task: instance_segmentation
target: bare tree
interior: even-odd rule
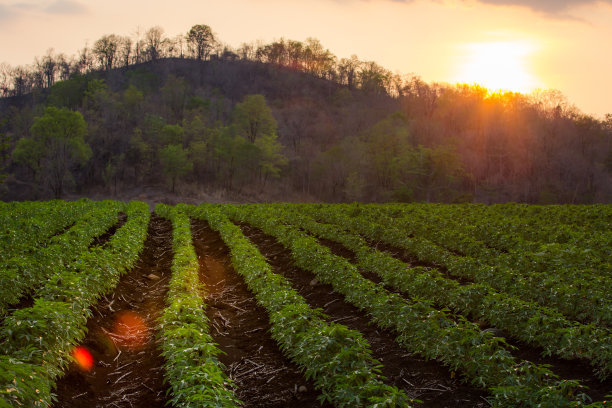
[[[242,45],[238,48],[237,53],[242,60],[255,60],[256,58],[256,53],[257,47],[255,44],[251,43],[242,43]]]
[[[179,34],[169,41],[169,55],[173,57],[180,58],[184,58],[185,43],[186,39],[183,35]]]
[[[56,73],[58,68],[53,53],[53,49],[48,49],[46,54],[40,59],[36,58],[34,64],[34,71],[36,86],[50,88],[55,81]]]
[[[133,62],[137,64],[143,61],[143,54],[146,47],[143,39],[141,39],[141,30],[139,26],[135,31],[134,36],[135,37],[134,44],[134,58]]]
[[[162,57],[164,42],[164,31],[160,26],[156,26],[151,28],[145,33],[145,37],[144,42],[146,48],[144,50],[147,56],[149,61],[155,61]]]
[[[64,54],[60,54],[56,56],[57,65],[58,67],[59,79],[63,81],[69,79],[72,72],[73,61],[71,61],[72,57],[69,60]]]
[[[129,66],[131,62],[132,50],[132,39],[126,36],[119,37],[118,52],[118,58],[121,66],[125,67]]]
[[[4,97],[8,96],[11,89],[12,75],[13,68],[8,64],[3,61],[0,65],[0,96]]]
[[[22,66],[18,66],[13,69],[12,73],[13,85],[13,96],[21,96],[31,91],[32,85],[34,81],[32,73],[27,67]]]
[[[82,74],[86,73],[92,70],[93,66],[93,58],[90,50],[86,44],[84,48],[79,51],[78,57],[75,68],[75,71]]]
[[[94,43],[93,52],[97,57],[101,67],[108,71],[115,67],[117,52],[119,47],[120,41],[120,37],[116,35],[112,34],[110,35],[105,35],[99,39]]]

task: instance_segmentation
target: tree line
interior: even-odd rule
[[[305,72],[346,85],[351,89],[360,88],[392,94],[402,93],[402,77],[389,71],[372,61],[361,61],[354,55],[349,58],[338,58],[328,50],[315,38],[309,38],[304,42],[282,39],[269,44],[253,43],[244,43],[239,47],[235,48],[219,41],[209,25],[194,25],[186,34],[181,34],[171,38],[165,36],[163,28],[156,26],[143,32],[137,31],[133,37],[113,34],[104,35],[93,43],[91,47],[86,46],[79,50],[77,55],[68,56],[62,53],[56,53],[50,48],[44,56],[35,58],[32,64],[13,67],[5,63],[0,64],[0,97],[19,96],[29,93],[36,89],[49,89],[55,82],[69,79],[72,75],[83,75],[93,71],[114,69],[169,58],[180,58],[200,60],[238,60],[264,62]]]
[[[426,83],[416,76],[393,74],[373,62],[336,58],[314,38],[301,42],[283,39],[267,44],[244,44],[236,50],[221,44],[207,25],[195,25],[184,35],[168,40],[158,26],[133,39],[107,34],[71,60],[51,53],[28,71],[27,80],[14,75],[3,82],[5,98],[0,118],[0,160],[6,174],[57,196],[69,189],[103,186],[114,191],[130,186],[167,180],[170,191],[180,186],[282,194],[336,201],[457,201],[591,202],[612,200],[612,114],[601,120],[579,112],[558,91],[544,91],[530,95],[507,92],[492,93],[479,86]],[[76,137],[59,142],[49,135],[70,131],[42,128],[41,122],[72,123],[69,127]]]

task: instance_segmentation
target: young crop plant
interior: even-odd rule
[[[517,216],[536,223],[541,222],[542,218],[546,218],[547,223],[552,224],[565,225],[579,231],[591,230],[600,231],[610,231],[610,221],[612,217],[612,213],[610,205],[603,204],[583,205],[533,205],[510,203],[487,206],[483,206],[484,209],[491,213],[507,216]]]
[[[273,272],[271,267],[255,245],[246,238],[238,226],[232,223],[217,207],[203,204],[197,207],[178,206],[193,217],[207,221],[213,230],[218,231],[231,253],[232,264],[237,272],[242,275],[249,288],[255,295],[257,302],[267,310],[272,327],[271,333],[283,352],[300,367],[306,377],[313,380],[317,389],[321,390],[321,400],[330,402],[338,407],[409,407],[412,401],[401,390],[383,383],[379,362],[372,358],[368,343],[359,332],[354,331],[341,324],[327,322],[327,317],[318,309],[311,309],[304,299],[292,287],[287,279]]]
[[[325,220],[330,214],[342,221],[333,221],[355,233],[361,234],[374,241],[380,241],[403,250],[420,261],[446,268],[451,275],[488,285],[498,291],[503,292],[529,302],[536,302],[545,307],[553,307],[571,319],[592,321],[601,326],[608,326],[612,319],[612,300],[608,294],[597,291],[593,293],[586,289],[587,283],[583,288],[584,279],[577,279],[572,283],[561,281],[553,274],[539,274],[538,279],[532,274],[525,274],[505,265],[489,265],[478,259],[465,256],[458,256],[452,252],[421,237],[408,235],[405,231],[396,227],[394,219],[387,217],[382,224],[360,207],[340,206],[345,211],[316,211],[316,216]]]
[[[55,380],[72,359],[71,352],[85,334],[87,319],[91,313],[89,309],[103,295],[115,287],[121,275],[134,266],[143,247],[150,215],[147,203],[131,202],[126,207],[128,220],[110,239],[104,248],[96,247],[84,254],[67,268],[54,274],[40,290],[33,306],[17,310],[6,317],[0,330],[0,381],[0,405],[47,407],[53,403],[52,389]],[[38,367],[26,375],[27,367]]]
[[[601,322],[608,325],[612,322],[612,298],[606,294],[612,293],[612,282],[607,276],[612,270],[612,265],[592,257],[580,261],[580,255],[590,252],[556,244],[541,244],[530,250],[525,249],[519,252],[499,252],[487,247],[481,242],[467,235],[450,225],[441,228],[447,217],[433,217],[424,209],[418,212],[413,211],[408,214],[404,211],[398,210],[389,215],[381,208],[373,206],[366,206],[364,212],[368,219],[382,225],[390,225],[408,235],[440,248],[460,254],[469,259],[477,260],[483,269],[489,265],[494,269],[494,273],[500,274],[506,271],[510,281],[514,280],[514,275],[517,271],[525,288],[522,292],[531,293],[535,297],[539,292],[552,293],[551,297],[558,297],[567,302],[560,308],[571,317],[596,323]],[[503,282],[499,286],[510,287],[516,286],[514,282]],[[578,301],[586,298],[586,302]]]
[[[17,303],[22,296],[28,291],[35,292],[38,287],[42,286],[47,279],[57,273],[62,272],[72,263],[79,258],[82,252],[86,252],[95,237],[101,235],[118,222],[118,212],[124,208],[120,202],[106,201],[98,203],[78,220],[75,225],[62,234],[49,239],[46,246],[30,253],[25,256],[21,255],[8,259],[2,266],[2,272],[0,276],[0,315],[4,315],[10,306]]]
[[[307,206],[289,206],[283,207],[277,206],[277,215],[286,222],[296,225],[317,236],[337,242],[355,253],[358,267],[363,270],[377,274],[384,283],[413,297],[423,297],[431,300],[437,305],[450,307],[477,320],[486,321],[492,325],[527,343],[531,343],[543,348],[545,355],[555,354],[565,359],[588,358],[598,374],[604,380],[612,371],[612,344],[608,341],[610,334],[607,330],[590,325],[584,325],[569,321],[557,311],[495,291],[488,286],[480,284],[470,284],[462,285],[455,281],[444,277],[442,273],[434,268],[412,267],[384,252],[371,248],[361,236],[348,232],[339,225],[319,223],[304,215],[308,211]],[[342,212],[329,209],[327,219],[341,221]]]
[[[432,308],[428,302],[421,300],[409,301],[362,277],[355,266],[337,256],[295,226],[285,224],[278,219],[273,207],[260,205],[243,205],[239,206],[224,206],[223,210],[233,219],[248,223],[273,236],[290,251],[297,266],[313,271],[320,281],[331,284],[335,291],[344,295],[346,300],[369,314],[374,322],[380,327],[393,329],[398,333],[397,342],[409,351],[420,354],[429,359],[435,359],[459,371],[475,385],[488,388],[492,394],[491,402],[498,407],[520,406],[525,407],[570,407],[588,406],[588,396],[580,392],[581,386],[577,381],[558,381],[556,376],[545,367],[525,361],[517,362],[505,348],[503,339],[494,337],[463,318],[452,319],[447,310],[438,311]]]
[[[529,262],[529,267],[541,272],[555,269],[555,274],[559,276],[571,274],[570,270],[586,274],[595,282],[593,286],[601,283],[602,273],[610,275],[611,270],[609,248],[612,244],[612,234],[591,230],[579,232],[574,228],[560,224],[549,224],[545,217],[530,221],[517,217],[509,218],[498,212],[487,215],[483,214],[477,218],[472,217],[476,211],[460,211],[456,208],[448,206],[435,210],[431,206],[417,205],[399,205],[377,206],[367,205],[367,209],[375,214],[383,214],[398,221],[395,225],[411,234],[423,236],[449,249],[477,258],[483,258],[491,262],[503,262],[513,266],[517,262]],[[532,225],[528,229],[537,230],[538,235],[530,234],[526,236],[537,241],[522,239],[521,232],[525,232],[525,226],[529,221]]]
[[[87,199],[81,199],[73,202],[56,201],[34,202],[20,202],[4,203],[0,208],[0,224],[2,228],[0,232],[0,264],[12,257],[25,254],[29,252],[38,250],[40,246],[45,246],[48,239],[72,224],[85,213],[92,210],[98,203]]]
[[[156,213],[172,222],[173,230],[173,245],[174,255],[171,269],[172,273],[167,300],[167,305],[159,322],[162,354],[165,359],[165,379],[170,384],[171,402],[174,407],[234,407],[242,404],[235,395],[233,383],[224,372],[224,367],[218,359],[220,351],[210,335],[208,321],[205,311],[206,306],[201,296],[201,292],[206,289],[200,286],[198,274],[199,265],[193,245],[188,217],[174,208],[163,204],[158,204],[155,209]]]

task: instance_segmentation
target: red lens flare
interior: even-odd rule
[[[81,370],[85,371],[89,371],[93,368],[94,360],[92,355],[87,348],[82,346],[78,346],[74,349],[72,354],[78,365]]]
[[[148,334],[149,330],[145,321],[138,313],[131,311],[123,311],[118,314],[114,325],[112,333],[108,333],[113,339],[116,345],[121,348],[125,348],[135,350],[144,346],[148,339]]]

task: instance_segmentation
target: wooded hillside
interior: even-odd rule
[[[207,26],[194,26],[186,35],[168,40],[159,27],[153,28],[140,40],[109,34],[71,58],[50,53],[29,67],[2,67],[0,74],[0,111],[2,200],[59,197],[68,191],[85,194],[93,189],[105,188],[114,195],[138,185],[152,184],[182,195],[201,190],[220,190],[258,199],[311,199],[333,201],[395,201],[584,203],[612,201],[612,114],[601,120],[580,112],[557,91],[544,91],[528,96],[516,93],[491,93],[479,86],[424,83],[419,77],[394,74],[375,63],[336,57],[313,38],[304,42],[281,40],[268,44],[245,44],[236,50],[219,43]]]

